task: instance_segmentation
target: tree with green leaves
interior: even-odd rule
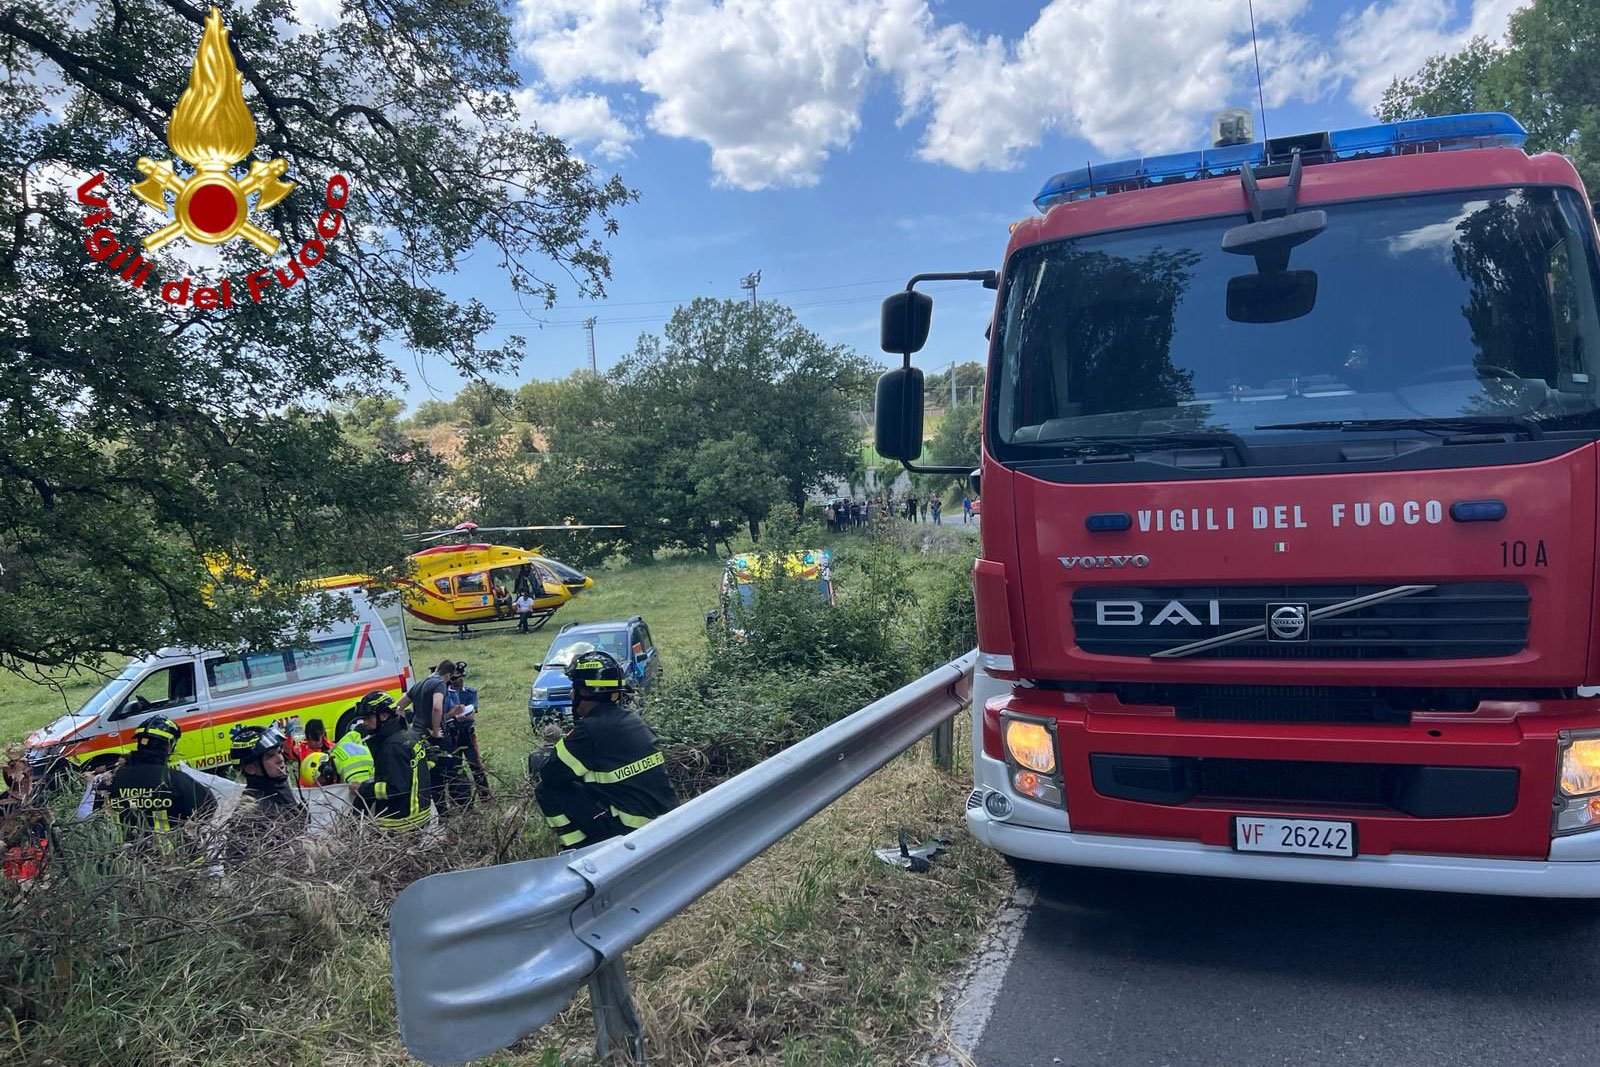
[[[1535,0],[1531,5],[1511,15],[1504,41],[1496,43],[1477,37],[1458,53],[1431,57],[1416,74],[1392,81],[1375,112],[1384,121],[1476,111],[1507,111],[1528,129],[1527,148],[1531,151],[1557,151],[1571,156],[1592,195],[1600,192],[1600,66],[1600,6],[1589,0]]]
[[[615,177],[605,178],[521,116],[509,16],[501,6],[424,0],[402,5],[345,0],[335,26],[303,25],[289,0],[226,5],[229,50],[254,121],[255,161],[285,160],[294,191],[252,219],[293,253],[329,227],[325,191],[336,174],[349,183],[338,232],[305,276],[226,310],[170,305],[157,297],[161,283],[192,274],[214,281],[285,263],[240,240],[217,246],[201,261],[183,239],[145,257],[154,275],[140,288],[88,259],[78,187],[98,174],[110,231],[136,246],[149,226],[130,190],[141,158],[170,159],[167,125],[186,89],[208,7],[194,0],[18,0],[0,9],[0,173],[0,664],[12,668],[63,665],[170,644],[227,645],[264,639],[302,614],[294,583],[323,572],[374,569],[397,562],[439,476],[415,447],[366,449],[348,439],[331,405],[402,380],[393,355],[440,358],[470,377],[513,369],[523,349],[518,338],[489,341],[494,316],[477,300],[450,297],[442,285],[471,252],[491,252],[515,289],[550,304],[561,281],[582,297],[601,296],[610,265],[601,241],[633,194]],[[210,567],[223,555],[250,568],[232,590]],[[263,595],[261,578],[290,592]]]
[[[346,438],[366,451],[402,454],[410,450],[413,446],[400,427],[400,416],[404,409],[404,402],[398,398],[377,394],[357,397],[332,409]]]
[[[860,463],[859,435],[852,421],[849,398],[872,369],[845,346],[827,344],[801,324],[790,310],[770,302],[754,307],[741,301],[701,299],[677,309],[660,337],[644,336],[634,351],[605,376],[574,375],[559,403],[547,406],[549,448],[531,489],[541,508],[584,517],[584,521],[627,523],[624,541],[634,557],[644,558],[667,544],[713,553],[741,525],[758,539],[762,520],[779,501],[802,506],[809,492],[856,471]]]

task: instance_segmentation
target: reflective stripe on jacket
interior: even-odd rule
[[[617,705],[603,705],[579,718],[573,729],[554,746],[554,757],[541,770],[541,778],[557,786],[565,779],[581,781],[624,825],[635,829],[676,806],[676,799],[662,752],[657,748],[654,734],[638,715]]]
[[[394,830],[414,830],[427,823],[431,807],[431,779],[425,745],[420,734],[396,718],[383,724],[370,745],[375,767],[375,778],[361,784],[359,793],[375,813],[379,827]]]

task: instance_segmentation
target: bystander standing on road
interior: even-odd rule
[[[972,502],[970,497],[963,497],[962,501],[963,521],[964,524],[970,523],[972,515]]]
[[[932,520],[935,524],[942,525],[941,517],[942,501],[938,496],[931,499],[931,508]]]

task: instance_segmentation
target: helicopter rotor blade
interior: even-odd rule
[[[508,526],[495,527],[479,526],[468,529],[453,528],[446,530],[423,531],[404,535],[405,539],[424,543],[440,540],[451,537],[470,537],[481,533],[498,532],[586,530],[626,529],[624,524],[553,524],[547,525]]]
[[[490,532],[547,531],[574,530],[625,529],[625,525],[617,524],[606,525],[600,524],[563,524],[561,525],[543,525],[488,527],[478,527],[473,533]]]

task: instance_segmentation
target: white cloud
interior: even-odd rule
[[[326,29],[338,24],[342,18],[342,0],[294,0],[293,6],[302,30]]]
[[[1463,20],[1455,0],[1390,0],[1371,4],[1343,19],[1334,42],[1338,65],[1348,79],[1350,100],[1360,106],[1372,107],[1393,79],[1410,75],[1430,56],[1457,50],[1479,35],[1497,42],[1503,37],[1509,16],[1532,0],[1472,0]]]
[[[979,34],[963,23],[940,20],[933,0],[518,0],[519,50],[561,96],[552,106],[559,122],[584,130],[597,145],[626,146],[628,132],[597,93],[642,91],[649,99],[644,119],[653,132],[706,144],[716,181],[746,189],[815,183],[828,156],[849,147],[860,128],[862,104],[874,84],[891,86],[898,96],[900,125],[922,124],[920,158],[969,170],[1012,168],[1050,133],[1083,138],[1099,153],[1172,151],[1198,143],[1216,109],[1254,97],[1254,63],[1246,0],[1050,0],[1020,38]],[[1342,19],[1331,40],[1317,40],[1305,26],[1311,0],[1258,0],[1254,7],[1268,107],[1345,92],[1360,106],[1371,107],[1393,75],[1413,72],[1429,54],[1458,48],[1473,35],[1501,36],[1507,15],[1528,0],[1379,0]]]
[[[514,93],[514,101],[523,117],[537,124],[543,131],[580,146],[591,145],[595,154],[607,160],[617,160],[627,155],[633,135],[625,123],[613,114],[608,98],[593,93],[564,95],[553,99],[545,97],[535,88],[525,88]]]
[[[639,72],[639,86],[657,98],[648,120],[657,133],[699,140],[711,146],[713,170],[722,182],[746,189],[815,183],[820,166],[832,150],[847,146],[860,124],[859,111],[870,73],[862,45],[871,22],[872,5],[844,0],[730,0],[719,7],[703,0],[677,0],[663,10],[658,43],[643,59]]]
[[[634,79],[643,54],[655,39],[659,18],[643,0],[519,0],[516,26],[522,54],[540,67],[547,82],[562,89],[582,80],[620,82]]]

